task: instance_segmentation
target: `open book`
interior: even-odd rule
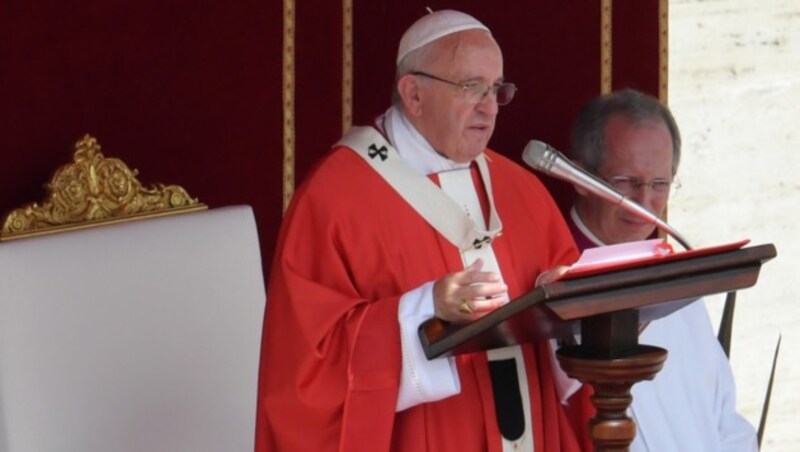
[[[560,279],[570,279],[605,272],[647,265],[651,263],[660,262],[710,254],[738,249],[749,243],[749,239],[720,245],[681,251],[675,251],[671,245],[662,239],[648,239],[650,240],[637,241],[586,249],[579,258]]]
[[[467,323],[447,322],[435,317],[424,321],[419,329],[419,337],[426,356],[431,359],[446,353],[457,354],[497,348],[559,336],[563,333],[574,333],[584,322],[593,322],[609,314],[634,309],[639,310],[639,322],[651,321],[670,314],[698,297],[751,287],[756,283],[761,265],[777,255],[773,244],[742,248],[749,240],[686,251],[671,251],[657,240],[629,247],[602,249],[588,253],[571,268],[560,280],[541,285],[487,314]]]

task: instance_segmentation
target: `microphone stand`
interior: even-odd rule
[[[628,198],[623,196],[619,203],[620,206],[638,215],[643,218],[653,221],[656,226],[661,230],[670,235],[677,241],[687,250],[691,250],[692,248],[685,237],[674,228],[667,223],[657,217],[654,216],[640,205],[636,203]],[[642,210],[648,214],[646,215],[641,215]]]
[[[604,181],[580,168],[551,146],[543,142],[532,140],[526,148],[523,159],[534,168],[573,184],[583,187],[600,197],[629,211],[639,217],[651,223],[674,238],[687,250],[692,249],[685,237],[675,229],[640,205],[618,192],[611,186]]]

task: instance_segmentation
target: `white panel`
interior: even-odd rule
[[[14,452],[161,451],[252,451],[255,425],[257,376],[265,295],[257,232],[250,207],[238,206],[21,240],[0,244],[0,451]]]

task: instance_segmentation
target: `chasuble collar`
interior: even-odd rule
[[[376,126],[387,138],[389,142],[397,151],[403,160],[413,168],[424,175],[457,169],[469,168],[471,162],[457,163],[439,154],[413,126],[398,106],[392,106],[381,116],[376,119]]]

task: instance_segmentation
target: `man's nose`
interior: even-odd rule
[[[497,101],[497,93],[490,89],[484,96],[476,106],[476,109],[481,112],[487,114],[496,115],[499,111],[499,105]]]
[[[664,199],[664,196],[657,193],[647,184],[644,184],[639,186],[629,195],[630,199],[644,207],[653,214],[660,215],[658,204],[660,200]]]

